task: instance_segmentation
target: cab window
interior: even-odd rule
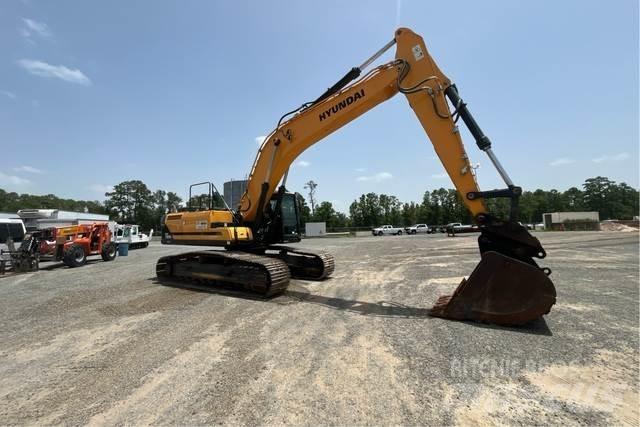
[[[24,231],[21,224],[13,223],[0,223],[0,243],[6,243],[8,236],[12,238],[14,242],[21,242],[24,237]]]

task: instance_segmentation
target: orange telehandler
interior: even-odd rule
[[[249,176],[247,189],[236,209],[209,207],[203,210],[173,213],[166,216],[161,242],[168,244],[216,245],[226,247],[226,251],[204,250],[163,257],[158,260],[156,268],[158,277],[235,284],[268,296],[282,292],[288,285],[290,277],[317,280],[330,276],[335,267],[331,254],[312,252],[278,244],[300,241],[300,207],[297,197],[285,189],[289,167],[302,152],[325,137],[398,93],[404,94],[433,145],[437,154],[480,229],[479,245],[481,260],[469,277],[461,283],[452,295],[440,297],[431,311],[432,315],[452,319],[473,320],[503,324],[524,324],[549,312],[556,299],[555,287],[549,278],[550,270],[538,266],[533,258],[544,258],[546,254],[539,241],[517,222],[517,208],[521,189],[514,184],[493,153],[490,140],[481,130],[459,95],[456,87],[440,70],[428,52],[422,38],[409,29],[399,28],[392,40],[359,67],[354,68],[313,102],[309,102],[281,117],[274,131],[267,137],[259,150]],[[482,191],[478,188],[473,169],[462,142],[458,126],[459,118],[465,123],[480,149],[486,153],[506,184],[504,189]],[[485,200],[498,197],[510,198],[511,212],[509,218],[497,218],[487,211]],[[395,60],[376,67],[361,78],[361,72],[393,45],[397,46]],[[208,182],[210,195],[218,190]]]
[[[80,267],[87,263],[87,256],[100,255],[103,261],[113,261],[116,257],[117,245],[112,240],[112,234],[109,228],[109,224],[105,222],[98,222],[90,224],[84,224],[50,228],[40,231],[39,240],[39,258],[43,261],[62,261],[67,267]]]

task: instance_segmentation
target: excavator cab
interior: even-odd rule
[[[269,224],[270,243],[300,242],[301,238],[301,228],[300,215],[302,210],[299,193],[279,192],[273,195],[270,201],[269,208],[271,220]]]
[[[300,219],[301,211],[300,200],[297,193],[287,193],[282,201],[281,209],[283,239],[287,242],[296,242],[300,241],[301,231],[301,223]]]

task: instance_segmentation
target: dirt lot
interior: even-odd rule
[[[58,268],[0,279],[0,424],[315,424],[619,424],[638,425],[639,371],[639,258],[637,233],[538,233],[549,255],[544,264],[552,269],[559,300],[545,320],[525,328],[504,328],[431,318],[426,313],[438,295],[450,293],[479,260],[474,237],[404,236],[306,240],[301,246],[327,249],[335,254],[337,267],[334,277],[321,283],[294,281],[285,295],[267,301],[209,290],[197,291],[165,286],[154,281],[154,261],[161,255],[185,251],[184,247],[164,247],[157,243],[109,263],[96,261],[80,269]]]

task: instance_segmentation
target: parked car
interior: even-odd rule
[[[418,233],[428,234],[432,233],[432,231],[427,224],[416,224],[414,225],[409,227],[405,227],[405,232],[408,234],[420,234]]]
[[[375,236],[390,235],[402,235],[403,233],[403,229],[398,227],[394,227],[393,225],[383,225],[372,230],[372,234]]]

